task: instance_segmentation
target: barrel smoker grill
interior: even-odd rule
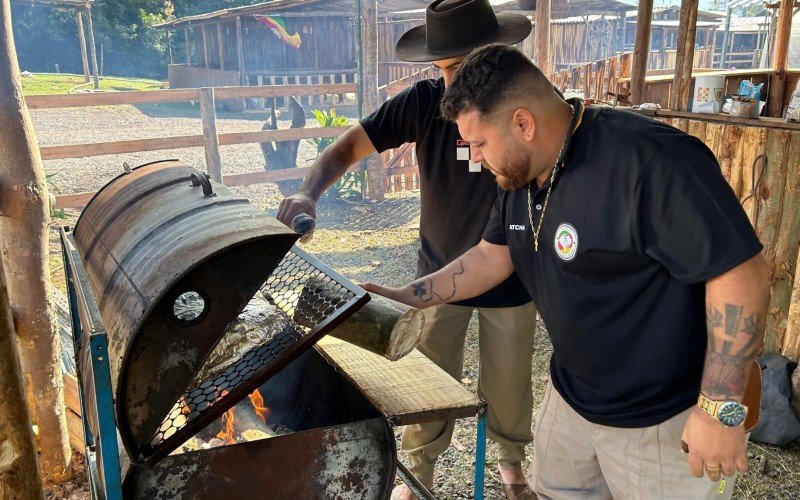
[[[367,399],[312,348],[314,343],[368,301],[368,294],[293,245],[299,236],[192,167],[172,160],[140,166],[113,179],[89,203],[72,231],[62,231],[91,483],[95,498],[111,498],[119,490],[124,498],[298,498],[388,498],[395,474],[396,452],[391,427]],[[267,423],[289,432],[266,439],[181,453],[172,452],[259,387],[270,409]],[[205,361],[255,294],[266,297],[288,320],[220,373],[197,380]],[[188,301],[195,305],[189,310],[179,307]]]

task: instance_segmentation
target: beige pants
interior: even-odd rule
[[[522,306],[507,308],[477,308],[479,316],[479,346],[480,358],[478,393],[487,403],[487,436],[498,444],[499,464],[505,468],[518,467],[524,458],[524,446],[532,441],[531,425],[532,415],[531,364],[536,318],[536,310],[533,302]],[[461,381],[467,327],[474,308],[454,305],[442,305],[423,310],[425,317],[425,329],[418,349],[454,378]],[[402,439],[402,449],[408,452],[410,470],[425,484],[431,484],[436,458],[449,447],[454,428],[453,420],[405,426]]]
[[[550,383],[546,390],[542,406],[536,421],[533,459],[528,480],[540,499],[563,499],[580,498],[603,499],[730,499],[736,476],[712,482],[705,477],[697,478],[691,474],[687,459],[680,449],[682,431],[691,408],[656,426],[624,429],[593,424],[584,419],[568,405]]]

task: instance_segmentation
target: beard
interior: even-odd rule
[[[488,168],[495,176],[496,181],[500,187],[506,190],[511,190],[523,188],[529,183],[529,175],[530,161],[523,149],[516,146],[510,139],[504,149],[504,154],[499,163],[500,167],[496,167],[484,161],[484,167]]]

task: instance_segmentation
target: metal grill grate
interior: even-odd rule
[[[166,417],[147,449],[143,450],[141,458],[152,464],[167,455],[194,434],[216,419],[316,342],[317,339],[332,329],[370,299],[366,293],[310,255],[295,247],[284,258],[262,287],[261,293],[291,319],[288,326],[268,337],[264,344],[248,351],[237,362],[215,378],[203,381],[199,386],[186,391]]]

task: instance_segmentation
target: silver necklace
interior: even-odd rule
[[[534,238],[534,251],[538,253],[538,239],[542,226],[556,174],[559,169],[562,165],[562,156],[566,145],[570,139],[572,134],[573,120],[575,112],[574,106],[572,107],[570,119],[570,128],[561,147],[559,154],[551,172],[548,189],[545,198],[538,224],[535,226],[533,220],[532,199],[533,199],[531,182],[527,184],[528,198],[528,210],[529,220]]]

